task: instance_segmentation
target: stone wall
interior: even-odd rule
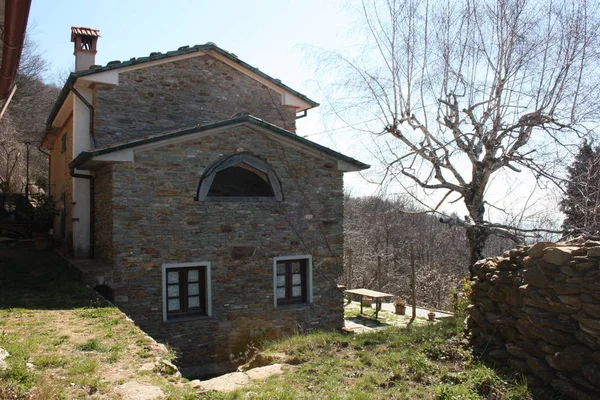
[[[286,130],[295,131],[295,108],[283,106],[281,95],[224,63],[208,55],[203,55],[120,73],[118,86],[98,85],[95,94],[94,103],[95,111],[95,134],[98,148],[115,143],[121,143],[153,134],[230,119],[238,113],[245,112],[269,122]]]
[[[95,171],[94,194],[94,219],[95,223],[94,230],[95,235],[94,239],[95,257],[105,263],[111,264],[113,259],[112,240],[113,221],[112,198],[113,193],[112,188],[113,184],[112,179],[112,165],[109,164]]]
[[[539,389],[550,386],[570,398],[583,399],[600,399],[600,242],[579,240],[567,244],[546,242],[512,250],[499,257],[482,260],[474,265],[473,298],[468,324],[472,339],[478,350],[501,365],[509,366],[512,371],[524,373],[532,386]]]
[[[104,283],[114,289],[116,304],[134,319],[137,324],[156,339],[168,343],[180,352],[180,365],[200,367],[196,372],[210,372],[213,363],[226,365],[231,355],[238,356],[248,342],[294,330],[342,328],[343,324],[343,299],[335,284],[342,273],[343,235],[343,178],[334,160],[281,144],[268,134],[246,127],[239,127],[197,139],[190,139],[138,153],[134,163],[114,164],[108,172],[112,186],[112,203],[104,208],[112,213],[112,231],[103,230],[96,241],[111,241],[112,269],[104,278]],[[223,156],[240,152],[249,153],[269,164],[281,182],[284,202],[201,202],[194,199],[203,169]],[[177,322],[162,322],[161,265],[169,263],[200,262],[211,261],[213,317]],[[313,303],[294,307],[273,307],[273,257],[309,254],[313,256]],[[97,182],[109,182],[107,176]]]

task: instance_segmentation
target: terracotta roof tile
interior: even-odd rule
[[[98,30],[85,27],[71,27],[71,40],[73,43],[75,35],[80,35],[96,37],[100,37],[100,31]]]

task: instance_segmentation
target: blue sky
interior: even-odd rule
[[[133,57],[146,56],[154,51],[164,52],[176,49],[181,46],[214,42],[220,47],[235,54],[241,59],[320,103],[325,104],[328,99],[318,90],[318,83],[324,79],[316,70],[316,54],[322,49],[352,51],[354,46],[360,45],[360,32],[356,31],[356,8],[360,7],[359,0],[305,0],[301,1],[281,0],[164,0],[160,1],[112,0],[33,0],[29,19],[30,35],[39,45],[46,59],[52,63],[51,80],[57,83],[59,74],[65,79],[74,64],[73,45],[70,41],[70,26],[84,26],[101,30],[96,63],[104,65],[113,60],[127,60]],[[376,163],[368,151],[373,138],[367,133],[356,133],[340,127],[340,122],[324,115],[323,106],[309,111],[309,117],[297,120],[298,134],[367,163]],[[376,194],[379,186],[368,184],[359,173],[345,174],[345,189],[356,195]],[[368,174],[371,179],[377,179],[374,168]]]
[[[184,45],[202,44],[211,41],[223,48],[236,54],[247,62],[260,68],[268,73],[297,85],[310,78],[299,76],[302,71],[299,64],[303,63],[303,47],[310,46],[333,48],[344,41],[346,22],[344,16],[343,7],[335,0],[324,2],[314,0],[294,1],[285,0],[269,1],[235,1],[175,0],[159,1],[105,0],[101,1],[45,0],[33,0],[30,16],[30,24],[33,28],[33,37],[45,51],[46,58],[59,70],[70,68],[73,62],[70,26],[85,26],[101,30],[102,37],[99,43],[97,60],[101,64],[117,59],[128,59],[134,56],[143,56],[155,51],[170,51]]]
[[[101,30],[96,63],[103,65],[113,60],[125,60],[135,57],[145,56],[152,52],[164,52],[176,49],[181,46],[212,42],[273,77],[278,78],[288,85],[318,102],[322,100],[311,83],[316,79],[311,65],[314,58],[309,54],[313,48],[336,48],[347,43],[346,32],[347,22],[344,17],[343,8],[338,1],[307,0],[301,1],[280,0],[248,1],[164,0],[160,1],[104,0],[100,1],[72,0],[33,0],[29,21],[33,39],[40,45],[45,57],[52,65],[51,77],[65,76],[74,66],[73,45],[70,41],[70,26],[84,26]],[[304,125],[313,131],[318,125],[314,122]]]
[[[30,35],[38,44],[44,56],[52,65],[48,79],[56,83],[65,78],[74,65],[73,45],[70,41],[70,26],[83,26],[101,30],[95,63],[103,65],[113,60],[126,60],[156,52],[175,50],[181,46],[214,42],[220,47],[235,54],[241,59],[320,103],[327,101],[316,85],[320,77],[315,74],[315,54],[321,49],[339,49],[354,45],[357,36],[352,33],[351,10],[360,2],[337,0],[258,0],[252,1],[164,0],[160,1],[108,0],[33,0],[29,19]],[[297,120],[298,134],[307,135],[312,140],[368,163],[367,155],[363,154],[343,135],[336,130],[335,137],[330,133],[331,125],[325,123],[320,107],[309,111],[309,117]],[[346,187],[356,192],[361,192],[364,182],[357,173],[347,174]]]

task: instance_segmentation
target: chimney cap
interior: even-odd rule
[[[98,30],[85,27],[71,27],[71,42],[74,42],[76,36],[83,36],[100,37],[100,31]]]

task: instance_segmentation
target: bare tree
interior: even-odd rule
[[[58,88],[44,83],[41,79],[48,68],[48,63],[44,60],[36,43],[26,39],[18,71],[14,82],[17,87],[13,98],[0,122],[0,190],[6,193],[18,193],[24,191],[26,182],[26,161],[27,143],[31,143],[29,147],[30,155],[29,166],[31,181],[38,186],[44,186],[47,173],[47,157],[40,152],[35,150],[44,131],[46,119],[58,94]]]
[[[411,277],[414,273],[414,293],[419,305],[443,309],[447,309],[452,291],[457,289],[466,274],[464,266],[468,261],[467,248],[464,227],[454,224],[440,224],[437,217],[423,212],[406,198],[387,199],[382,197],[361,197],[357,198],[346,196],[344,225],[345,237],[345,247],[348,254],[352,253],[352,282],[346,282],[349,287],[362,287],[380,290],[394,294],[406,300],[411,299],[413,291]],[[515,243],[495,237],[488,244],[487,254],[496,255],[511,247]],[[346,269],[351,261],[346,258]]]
[[[0,144],[0,191],[4,193],[18,193],[22,190],[20,180],[16,178],[18,174],[15,172],[19,166],[21,155],[19,143],[17,143],[10,141],[2,141]]]
[[[422,190],[438,192],[433,196],[420,199],[433,211],[442,205],[459,201],[463,202],[468,214],[462,221],[466,226],[470,264],[482,258],[486,242],[493,228],[504,229],[502,225],[490,223],[486,217],[486,193],[494,176],[503,171],[510,173],[530,169],[537,179],[557,180],[556,160],[568,144],[579,142],[578,137],[597,116],[596,94],[599,88],[599,3],[582,0],[562,1],[497,0],[459,0],[447,2],[420,0],[397,0],[375,1],[363,0],[361,12],[368,39],[366,50],[357,54],[335,53],[338,80],[329,99],[335,113],[349,126],[357,126],[359,121],[370,121],[368,130],[378,137],[378,155],[386,166],[386,178],[416,183]]]

